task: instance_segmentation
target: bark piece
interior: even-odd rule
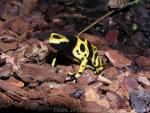
[[[97,103],[93,101],[89,101],[84,103],[86,104],[85,105],[82,111],[82,112],[89,113],[110,113],[107,111],[109,110],[97,104]]]
[[[136,61],[137,65],[140,67],[150,67],[150,59],[149,61],[150,57],[147,57],[141,56],[137,58]]]
[[[6,108],[12,105],[13,104],[13,100],[9,97],[3,93],[0,92],[0,108]]]
[[[108,89],[111,91],[117,91],[118,90],[120,86],[120,82],[116,80],[117,81],[113,81],[111,82],[113,83],[109,84]]]
[[[97,77],[98,76],[94,74],[92,70],[85,70],[81,77],[79,78],[78,82],[81,86],[86,87],[84,86],[89,85],[96,82]]]
[[[10,76],[8,80],[5,81],[9,82],[12,86],[14,86],[18,88],[23,88],[24,87],[24,83],[18,80],[13,76]]]
[[[7,52],[12,50],[16,50],[18,47],[18,43],[17,42],[7,43],[0,42],[0,48],[2,51],[3,52]]]
[[[150,42],[148,39],[149,38],[146,38],[144,34],[142,33],[144,32],[138,32],[134,34],[131,38],[130,43],[136,47],[137,48],[141,50],[145,50],[149,48]],[[139,11],[141,11],[140,9]],[[141,14],[143,14],[142,12]],[[146,27],[145,25],[144,27]],[[147,14],[148,14],[148,13],[147,12]],[[139,15],[138,14],[138,16],[139,16]],[[143,20],[143,22],[144,22],[144,21]],[[145,22],[146,22],[146,21],[145,20]]]
[[[10,27],[10,29],[19,35],[24,35],[24,36],[30,31],[30,27],[28,23],[26,23],[23,19],[19,18],[16,18],[12,23]]]
[[[11,66],[5,65],[4,66],[0,68],[0,78],[8,78],[10,76],[11,72]]]
[[[131,65],[132,61],[127,58],[119,53],[118,51],[114,50],[107,50],[109,51],[105,52],[105,54],[110,61],[114,66],[115,67],[122,68],[120,67],[125,67]]]
[[[148,108],[148,106],[150,102],[150,91],[144,90],[138,90],[136,91],[132,91],[130,94],[131,107],[134,109],[136,109],[134,110],[138,113],[144,113],[149,111]]]
[[[111,107],[122,109],[126,107],[127,105],[126,106],[126,101],[119,95],[113,92],[109,92],[106,94],[106,98],[111,102],[110,106],[111,104]]]
[[[138,89],[138,85],[137,78],[134,76],[127,76],[123,77],[122,83],[122,87],[125,89],[126,89],[127,92],[133,91]]]
[[[95,87],[89,87],[85,89],[85,101],[90,102],[88,101],[93,101],[94,102],[100,106],[103,106],[105,108],[109,108],[110,106],[108,100],[105,98],[101,99],[99,94],[98,93],[97,88]]]
[[[56,73],[54,68],[50,68],[50,67],[37,64],[27,64],[23,65],[21,69],[17,71],[16,72],[17,75],[15,76],[17,76],[25,82],[30,83],[49,81],[54,81],[60,83],[60,82],[64,82],[64,77],[63,73]]]
[[[14,70],[18,70],[18,65],[17,67],[15,60],[14,62],[15,58],[13,57],[3,53],[0,57],[2,57],[0,58],[5,60],[7,64],[11,64],[12,66],[13,71]]]
[[[108,5],[112,8],[120,8],[120,7],[125,5],[125,3],[126,5],[128,1],[126,0],[109,0]]]
[[[106,42],[110,45],[114,45],[118,43],[118,31],[114,30],[109,30],[111,31],[108,31],[105,37]]]
[[[28,60],[32,62],[36,61],[36,62],[40,64],[46,61],[46,57],[48,56],[48,49],[47,45],[43,44],[45,43],[38,42],[34,42],[33,40],[32,46],[29,46],[26,50],[25,48],[25,53],[24,57]]]
[[[138,80],[142,85],[146,86],[150,86],[150,81],[147,79],[148,78],[143,76],[143,78],[141,75],[139,78],[138,76]]]
[[[104,74],[102,75],[105,77],[109,78],[110,79],[115,78],[115,76],[119,74],[118,70],[116,69],[118,68],[112,67],[106,69]]]
[[[86,33],[80,36],[86,39],[93,44],[99,49],[100,49],[104,48],[104,44],[105,46],[106,44],[105,40],[102,39],[102,37],[94,36],[96,35],[86,34]]]

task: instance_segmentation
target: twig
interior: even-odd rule
[[[77,34],[77,35],[81,36],[80,35],[91,28],[98,23],[100,23],[98,22],[104,19],[109,16],[115,12],[125,8],[132,5],[137,4],[142,0],[133,0],[135,1],[129,2],[127,4],[120,6],[120,8],[116,10],[113,10],[111,11],[99,18],[88,26],[87,27]]]
[[[63,13],[61,14],[60,14],[56,16],[55,17],[55,18],[59,18],[63,17],[67,18],[71,17],[76,18],[85,18],[87,17],[81,14],[75,13],[77,14],[69,14]]]
[[[103,74],[105,74],[108,69],[106,69],[98,75],[98,81],[100,81],[104,83],[111,84],[113,82],[111,80],[103,76]]]
[[[111,84],[113,82],[111,80],[103,76],[98,76],[98,81],[101,81],[102,83]]]
[[[80,37],[80,35],[91,28],[95,25],[100,21],[104,19],[109,16],[117,10],[113,10],[109,12],[103,16],[99,18],[91,24],[84,29],[80,32],[76,35],[79,35]]]

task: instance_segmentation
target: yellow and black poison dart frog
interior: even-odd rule
[[[64,35],[56,33],[51,33],[49,39],[49,44],[57,50],[63,54],[67,57],[74,61],[81,64],[80,65],[78,72],[76,74],[70,75],[66,78],[66,82],[71,81],[75,81],[75,83],[80,76],[81,76],[87,65],[90,65],[96,72],[98,74],[104,69],[104,65],[105,65],[104,61],[102,60],[98,57],[97,48],[87,40],[85,39],[80,38],[79,36],[69,35]],[[56,58],[54,58],[52,62],[52,66],[54,66],[56,61]]]

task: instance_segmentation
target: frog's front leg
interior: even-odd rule
[[[96,67],[96,74],[100,74],[104,69],[106,65],[106,61],[99,59],[99,67]]]
[[[77,82],[77,80],[82,74],[85,69],[86,66],[88,61],[86,57],[85,59],[82,60],[78,71],[76,74],[69,75],[68,78],[67,76],[65,82],[71,82],[69,81],[76,82]]]
[[[52,67],[55,67],[56,63],[56,59],[57,60],[55,56],[52,61],[52,65],[51,63]]]

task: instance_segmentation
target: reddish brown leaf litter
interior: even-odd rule
[[[0,3],[0,112],[14,113],[27,112],[43,112],[41,113],[50,112],[70,112],[77,113],[81,112],[88,113],[150,113],[150,92],[150,50],[149,46],[150,42],[149,37],[150,36],[149,27],[150,20],[149,17],[150,9],[148,0],[142,1],[122,10],[118,10],[116,11],[108,17],[100,21],[81,35],[81,37],[86,39],[97,47],[100,58],[106,61],[105,69],[99,75],[95,74],[93,69],[88,66],[76,83],[65,83],[65,77],[70,73],[76,73],[79,68],[79,64],[74,62],[63,54],[61,53],[57,55],[57,59],[56,66],[52,68],[51,63],[53,58],[58,51],[48,44],[48,40],[50,33],[55,32],[76,35],[90,24],[101,17],[106,13],[110,13],[112,9],[115,10],[123,6],[127,3],[132,4],[125,0],[110,0],[106,1],[100,0],[82,0],[78,1],[74,0],[69,1],[65,0],[1,0]]]

